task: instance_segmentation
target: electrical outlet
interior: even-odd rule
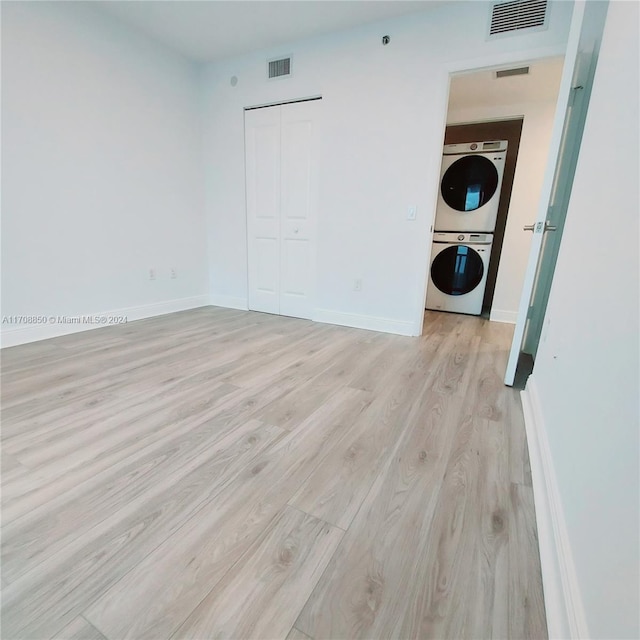
[[[170,271],[170,278],[172,279],[176,279],[177,277],[177,269],[174,267],[172,267]]]
[[[149,280],[156,280],[156,271],[154,268],[150,268],[149,271]]]
[[[362,279],[357,279],[354,281],[354,285],[353,290],[356,291],[362,291],[362,283],[363,285]]]

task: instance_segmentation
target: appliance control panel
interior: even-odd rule
[[[436,231],[433,235],[433,241],[437,243],[445,243],[456,244],[460,243],[471,244],[491,244],[493,240],[493,233],[471,233],[449,232],[442,232]]]
[[[443,155],[453,155],[475,153],[502,152],[506,151],[508,146],[508,141],[504,140],[499,140],[497,141],[482,141],[467,143],[449,144],[444,146]]]

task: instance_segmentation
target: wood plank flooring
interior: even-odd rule
[[[427,312],[423,337],[409,338],[256,313],[208,307],[2,350],[2,611],[0,635],[5,640],[82,640],[246,638],[273,640],[520,638],[547,638],[527,446],[518,392],[501,384],[512,332],[509,326],[473,317]]]

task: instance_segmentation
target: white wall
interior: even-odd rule
[[[2,315],[73,315],[125,310],[132,318],[197,304],[207,293],[207,280],[199,82],[197,67],[84,3],[2,3],[2,149],[3,171],[2,208]],[[5,345],[53,335],[77,328],[72,326],[28,327],[22,330],[6,323],[2,326]],[[157,280],[149,281],[149,267],[157,269]],[[169,279],[170,268],[176,267],[178,278]]]
[[[537,215],[539,199],[548,159],[548,152],[562,67],[562,62],[557,60],[532,65],[531,75],[497,80],[486,77],[488,89],[480,99],[474,78],[470,76],[457,77],[452,80],[451,97],[446,124],[454,124],[523,117],[523,126],[508,216],[491,314],[492,319],[515,322],[532,238],[532,234],[523,231],[523,226],[532,223]],[[539,91],[537,73],[544,76],[545,91]],[[519,85],[519,90],[513,90],[514,80]],[[482,76],[491,75],[481,71]],[[531,86],[526,85],[529,79]]]
[[[321,172],[318,256],[318,319],[409,333],[419,333],[425,287],[430,226],[433,217],[446,113],[448,73],[453,70],[561,54],[564,50],[572,8],[571,3],[553,3],[549,30],[487,42],[485,35],[490,2],[454,2],[431,11],[209,65],[205,71],[205,156],[210,278],[212,299],[223,304],[246,305],[247,285],[243,133],[243,107],[322,94],[324,124],[320,162]],[[293,53],[293,77],[269,82],[265,77],[266,58]],[[417,204],[418,220],[406,221],[406,208]],[[362,292],[352,291],[355,278],[363,279]],[[391,43],[384,48],[379,41],[383,34],[391,35]],[[232,75],[239,77],[237,87],[229,86]]]
[[[632,2],[611,2],[608,15],[561,247],[534,372],[527,385],[535,390],[557,481],[590,638],[640,638],[638,613],[639,591],[639,387],[639,207],[638,187],[639,93],[639,5]]]

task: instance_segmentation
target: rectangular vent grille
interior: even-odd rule
[[[291,58],[287,57],[282,59],[274,60],[268,62],[268,78],[275,78],[290,75],[291,71]]]
[[[496,71],[496,78],[501,78],[522,75],[527,75],[529,72],[529,66],[525,67],[517,68]]]
[[[537,27],[545,27],[547,8],[547,0],[512,0],[510,1],[493,4],[490,29],[490,36]]]

